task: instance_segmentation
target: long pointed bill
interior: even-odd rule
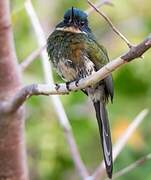
[[[74,7],[72,7],[72,12],[71,19],[73,23],[74,21]]]

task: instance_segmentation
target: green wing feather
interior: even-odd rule
[[[95,65],[98,71],[102,66],[103,66],[109,62],[109,60],[106,49],[104,49],[106,48],[98,44],[95,40],[91,39],[90,38],[87,42],[86,48],[87,50],[88,55],[91,60]]]
[[[103,66],[109,62],[109,59],[106,48],[103,46],[97,43],[96,40],[92,39],[93,38],[88,38],[86,45],[86,50],[90,60],[95,64],[96,71],[97,70],[98,70],[103,67]],[[109,96],[110,97],[112,102],[113,100],[114,93],[114,89],[112,75],[110,75],[104,79],[105,87],[106,98],[107,100]]]

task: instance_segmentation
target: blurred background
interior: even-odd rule
[[[26,139],[28,155],[28,161],[30,172],[30,180],[75,180],[79,179],[75,169],[63,131],[58,123],[57,118],[52,105],[47,97],[33,97],[27,101],[26,108]],[[121,134],[128,126],[139,112],[145,108],[151,109],[151,50],[144,54],[144,59],[139,59],[122,67],[113,73],[115,88],[114,104],[109,103],[108,108],[112,133],[113,144]],[[71,124],[76,141],[83,160],[90,172],[93,172],[100,162],[102,155],[97,124],[91,102],[89,101],[85,95],[80,92],[76,92],[66,96],[61,96],[62,101]],[[136,44],[143,40],[151,31],[151,0],[113,0],[114,6],[103,6],[102,9],[111,19],[114,24],[132,43]],[[17,55],[20,62],[24,60],[31,52],[38,48],[36,37],[24,8],[24,0],[11,0],[12,20],[16,46]],[[128,143],[118,157],[114,164],[114,172],[118,171],[151,151],[151,113],[150,113],[130,139]],[[65,11],[72,6],[85,10],[90,6],[83,0],[32,0],[47,38],[57,23],[61,20]],[[105,21],[94,11],[89,17],[89,22],[92,29],[99,42],[107,48],[110,58],[112,60],[128,50],[127,46],[124,43],[111,29]],[[23,74],[24,84],[37,83],[43,83],[44,81],[40,59],[38,57],[28,68]],[[118,179],[122,180],[141,180],[145,178],[145,180],[151,179],[151,162],[149,161],[142,166],[137,168],[131,172]],[[55,82],[62,81],[54,71]]]

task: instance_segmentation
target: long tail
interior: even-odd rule
[[[112,178],[113,163],[112,158],[112,145],[110,131],[109,123],[108,118],[107,112],[105,106],[105,104],[99,101],[95,102],[93,102],[95,108],[97,120],[98,121],[99,129],[101,140],[103,150],[103,154],[106,168],[107,174],[109,178]]]

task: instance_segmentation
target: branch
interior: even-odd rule
[[[141,111],[132,122],[120,138],[118,139],[113,148],[113,161],[115,161],[115,160],[122,150],[133,133],[144,119],[148,113],[148,110],[146,109],[142,111]],[[102,162],[96,170],[92,177],[93,180],[101,179],[102,175],[103,177],[105,172],[104,161],[102,161]]]
[[[104,13],[97,8],[92,2],[89,1],[91,0],[87,0],[88,4],[92,7],[93,7],[95,11],[105,19],[116,34],[126,43],[129,48],[134,47],[132,45],[124,35],[115,27],[111,21],[105,14],[106,13]]]
[[[37,49],[30,54],[20,65],[21,72],[22,71],[23,71],[37,58],[46,47],[46,45],[45,45],[42,47]]]
[[[24,108],[21,109],[12,114],[5,116],[0,115],[0,179],[6,179],[14,179],[23,180],[28,179],[28,172],[27,168],[25,147],[24,138]],[[16,94],[21,87],[22,86],[21,81],[21,75],[19,69],[18,71],[18,66],[15,49],[14,45],[14,41],[11,22],[10,6],[11,0],[0,0],[0,103],[2,104],[7,101]]]
[[[111,0],[99,0],[95,3],[95,7],[99,8],[100,7],[104,5],[108,5],[113,6],[113,2],[112,4]],[[92,13],[94,10],[94,9],[95,8],[92,7],[88,8],[86,11],[85,9],[85,13],[89,14],[88,15]]]
[[[74,162],[78,172],[82,179],[84,179],[89,176],[86,168],[82,160],[78,151],[78,149],[72,133],[72,130],[69,121],[65,112],[62,104],[58,96],[52,96],[51,99],[53,103],[55,111],[58,116],[58,119],[60,124],[63,128],[65,135],[66,138],[69,145],[70,151]],[[39,46],[40,47],[42,47],[46,45],[46,39],[44,33],[37,16],[35,11],[30,0],[26,0],[25,3],[25,7],[28,15],[30,19],[36,34]],[[44,75],[45,77],[45,82],[50,85],[53,84],[53,77],[52,72],[49,61],[47,60],[49,59],[45,48],[41,53],[42,62]],[[25,98],[29,97],[24,94],[29,94],[27,93],[23,93]],[[21,97],[20,101],[21,103],[23,102]],[[33,85],[33,90],[35,86],[36,85]],[[27,88],[24,88],[25,92],[27,92],[25,89]],[[30,89],[29,87],[29,91],[30,93]],[[17,102],[16,105],[17,106],[18,106]]]
[[[131,48],[128,53],[127,53],[121,57],[122,59],[129,62],[130,61],[137,58],[142,57],[143,54],[150,48],[151,48],[151,33],[145,40],[138,45],[136,46],[131,47]]]
[[[13,99],[6,105],[4,105],[6,109],[5,109],[5,113],[7,113],[13,111],[14,111],[20,107],[28,97],[35,95],[54,95],[59,94],[59,95],[63,94],[67,94],[71,92],[72,91],[83,89],[93,84],[95,84],[106,77],[112,72],[124,64],[125,64],[135,59],[141,57],[150,47],[151,49],[151,36],[148,36],[145,40],[136,46],[132,47],[128,52],[112,61],[107,64],[98,71],[93,73],[93,74],[86,78],[79,80],[78,83],[75,81],[70,83],[69,86],[70,92],[67,87],[65,83],[63,83],[55,85],[50,85],[53,84],[53,83],[49,81],[49,85],[31,85],[27,86],[19,91]],[[0,111],[4,110],[2,107]]]
[[[129,172],[140,166],[141,166],[146,162],[149,160],[151,160],[151,153],[141,158],[128,166],[118,172],[114,174],[112,179],[118,179],[116,178],[120,177]]]

